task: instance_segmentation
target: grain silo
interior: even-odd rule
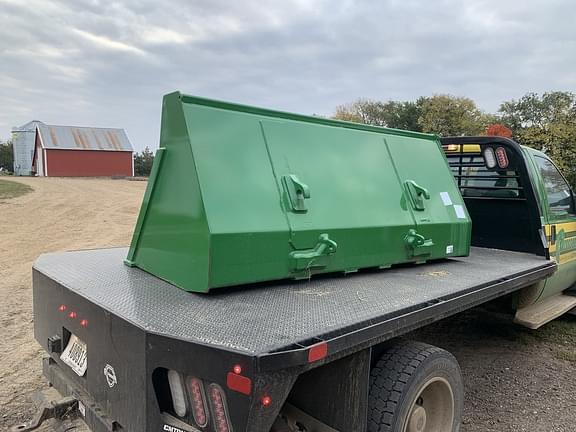
[[[33,120],[20,127],[16,127],[12,129],[12,139],[14,151],[14,175],[23,176],[33,175],[32,169],[35,144],[36,129],[38,125],[43,125],[42,121]]]

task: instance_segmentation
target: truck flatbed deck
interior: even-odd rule
[[[127,252],[126,247],[45,254],[34,265],[36,279],[41,274],[122,319],[150,333],[235,352],[259,359],[259,370],[268,370],[305,363],[306,348],[318,342],[329,342],[330,356],[375,339],[383,340],[397,336],[431,322],[526,286],[554,272],[556,264],[552,261],[530,254],[483,248],[473,248],[469,257],[449,259],[418,265],[408,265],[353,274],[315,277],[310,280],[276,282],[219,291],[210,295],[186,292],[139,269],[125,266],[122,261]]]

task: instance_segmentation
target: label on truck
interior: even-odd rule
[[[60,357],[62,361],[70,367],[78,376],[82,376],[86,373],[87,367],[87,345],[75,335],[71,335],[71,336],[66,348]]]
[[[461,219],[465,219],[466,217],[466,215],[464,209],[462,205],[454,205],[454,208],[457,218]]]
[[[453,203],[448,192],[440,192],[440,196],[444,205],[447,206],[449,206],[453,204]]]

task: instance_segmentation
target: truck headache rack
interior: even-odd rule
[[[535,192],[526,166],[527,162],[521,147],[515,142],[507,138],[483,136],[485,137],[447,137],[440,140],[452,171],[473,222],[472,229],[472,245],[532,253],[546,257],[545,247],[542,242],[540,210],[539,200]]]
[[[503,167],[499,167],[495,158],[492,166],[488,166],[487,157],[495,157],[493,147],[505,152],[505,148],[496,141],[490,147],[488,143],[480,144],[445,144],[444,148],[450,167],[464,198],[512,199],[525,200],[524,189],[517,168],[518,162],[514,156],[511,161],[507,158],[501,162]]]

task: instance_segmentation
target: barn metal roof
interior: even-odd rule
[[[133,147],[128,138],[124,129],[98,128],[85,127],[63,126],[40,124],[37,129],[40,134],[42,146],[47,149],[97,150],[120,151],[133,151]]]

